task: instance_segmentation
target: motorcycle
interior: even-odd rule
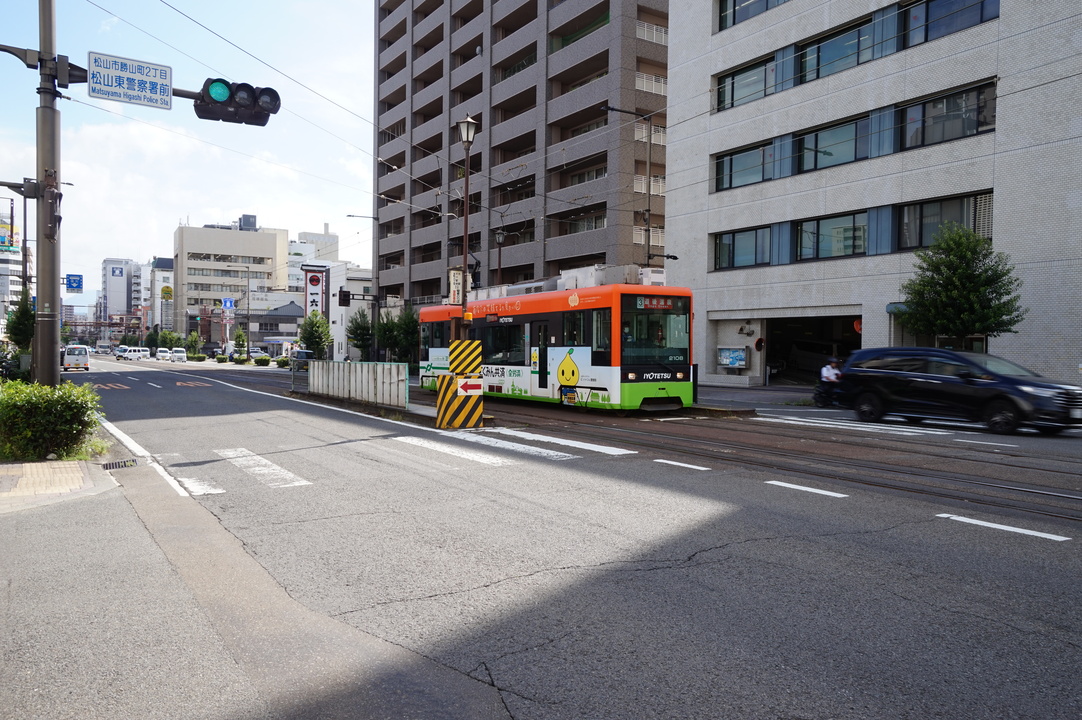
[[[828,408],[838,406],[837,393],[836,387],[833,392],[827,390],[822,382],[815,384],[813,395],[813,404],[819,408]]]

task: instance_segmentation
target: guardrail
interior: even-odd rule
[[[408,364],[334,361],[313,361],[309,365],[308,393],[312,394],[390,407],[409,409],[409,381]]]

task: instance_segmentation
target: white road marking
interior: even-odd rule
[[[517,461],[513,459],[481,452],[464,449],[458,446],[417,437],[409,436],[394,436],[394,440],[415,446],[451,455],[458,458],[495,466],[507,466],[517,464]]]
[[[677,466],[696,470],[707,471],[711,470],[711,468],[693,465],[662,459],[655,459],[654,462]]]
[[[751,419],[758,421],[817,427],[828,429],[842,429],[873,433],[909,436],[930,435],[952,435],[952,431],[925,429],[910,427],[883,425],[842,421],[819,420],[785,416],[769,417],[759,416]]]
[[[255,477],[268,486],[274,488],[278,488],[311,485],[309,481],[303,479],[289,471],[244,448],[214,450],[214,452],[245,472]]]
[[[829,491],[777,481],[766,481],[766,484],[770,484],[782,487],[804,491],[839,498],[844,498],[849,496],[847,495]]]
[[[557,461],[576,459],[580,456],[519,443],[515,443],[468,431],[455,431],[447,434],[458,439],[495,448],[529,455],[540,458]]]
[[[148,465],[156,470],[180,496],[188,496],[188,494],[157,461],[153,458],[149,452],[143,448],[131,438],[114,425],[106,421],[104,417],[100,417],[100,421],[103,427],[115,437],[135,455],[144,458]]]
[[[560,438],[556,438],[528,432],[504,428],[483,429],[482,432],[497,433],[522,439],[546,442],[609,455],[618,455],[637,454],[637,451],[594,444]]]
[[[161,386],[151,383],[148,382],[147,384],[151,386],[156,388],[161,389]]]
[[[190,494],[194,496],[225,493],[226,491],[199,480],[187,478],[179,478],[178,481]]]
[[[935,517],[945,518],[975,525],[1033,536],[1056,541],[1067,541],[1072,538],[1056,535],[1009,526],[987,522],[949,514],[939,514]]]
[[[988,442],[976,441],[972,440],[954,439],[955,442],[965,443],[986,445],[1004,447],[1016,448],[1020,447],[1019,445],[1011,444]]]

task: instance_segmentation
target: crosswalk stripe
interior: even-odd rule
[[[518,463],[514,459],[462,448],[456,445],[449,444],[412,436],[394,436],[394,440],[412,445],[447,454],[463,459],[495,466],[508,466]]]
[[[524,444],[511,442],[472,431],[447,432],[448,436],[469,442],[495,448],[524,454],[545,459],[559,461],[577,459],[579,456]]]
[[[287,470],[244,448],[214,450],[214,452],[245,472],[255,477],[268,486],[274,488],[278,488],[309,485],[310,481],[305,480]]]
[[[546,442],[608,455],[618,455],[637,454],[637,451],[588,443],[572,440],[552,437],[506,428],[490,428],[480,432],[497,433],[527,440]]]

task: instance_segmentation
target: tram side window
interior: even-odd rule
[[[586,340],[586,311],[575,311],[565,313],[563,319],[563,345],[568,346],[580,346],[585,344]]]
[[[524,327],[520,324],[514,325],[495,325],[482,328],[480,334],[482,344],[483,364],[492,365],[524,365],[526,360],[524,337]]]
[[[449,347],[449,331],[450,325],[446,322],[430,322],[421,324],[420,336],[421,334],[421,343],[422,359],[427,359],[429,349],[434,348],[445,348]]]
[[[605,308],[591,311],[592,362],[593,366],[610,366],[612,361],[611,342],[611,309]]]

